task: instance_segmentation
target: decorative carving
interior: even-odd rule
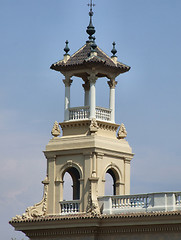
[[[11,221],[16,221],[30,219],[35,218],[46,215],[47,207],[47,198],[48,190],[48,186],[46,183],[44,186],[44,193],[42,201],[38,203],[33,206],[29,207],[24,211],[26,212],[22,214],[22,217],[21,215],[17,215],[14,217],[13,217]]]
[[[93,201],[92,198],[92,194],[91,185],[90,183],[90,188],[88,197],[88,201],[87,210],[86,212],[92,216],[100,216],[100,209],[97,201]]]
[[[67,163],[68,167],[72,167],[73,166],[72,162],[73,164],[72,160],[68,160]]]
[[[74,80],[72,80],[69,78],[65,78],[63,81],[65,85],[65,87],[70,87],[73,81]]]
[[[110,79],[112,80],[108,81],[107,82],[110,88],[115,88],[117,84],[117,80],[116,82],[115,79]]]
[[[84,91],[89,91],[90,89],[90,84],[87,80],[84,85],[83,83],[82,85],[84,89]]]
[[[60,134],[60,130],[59,125],[57,121],[56,120],[52,129],[51,133],[55,138],[59,136]]]
[[[123,139],[127,136],[127,132],[125,127],[123,123],[122,123],[118,132],[117,137],[119,139]]]
[[[92,120],[91,118],[91,123],[89,128],[91,133],[94,134],[98,131],[99,128],[97,122],[95,118],[93,118]]]
[[[95,83],[98,78],[95,73],[91,73],[89,77],[88,75],[88,78],[89,82],[95,84]]]

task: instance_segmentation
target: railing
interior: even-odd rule
[[[80,200],[75,200],[71,201],[62,201],[60,202],[61,212],[62,215],[67,214],[75,214],[79,212],[80,210]]]
[[[181,207],[181,193],[180,192],[175,194],[176,198],[176,206],[177,206]]]
[[[77,107],[69,108],[69,120],[78,120],[89,119],[90,113],[90,107],[88,106],[84,106],[82,107]],[[111,121],[111,110],[109,109],[104,108],[100,107],[96,107],[96,119],[102,120],[105,121]]]
[[[134,195],[114,196],[110,196],[100,197],[98,198],[100,207],[103,214],[122,213],[139,212],[143,212],[164,211],[170,211],[181,210],[181,192],[169,192],[167,193],[161,193],[139,194]]]
[[[111,121],[111,109],[108,109],[100,107],[96,107],[96,119],[98,119],[106,121]]]
[[[90,106],[85,106],[83,107],[79,107],[69,108],[69,120],[77,120],[88,119],[90,114],[89,107]]]

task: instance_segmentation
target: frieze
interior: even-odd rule
[[[147,233],[169,232],[181,232],[181,225],[177,224],[173,226],[172,225],[168,225],[164,224],[166,225],[154,226],[136,226],[130,225],[132,226],[116,227],[112,226],[112,227],[107,226],[105,227],[92,227],[88,228],[82,227],[83,228],[61,229],[52,229],[46,230],[30,231],[26,231],[27,236],[30,237],[40,237],[47,236],[51,237],[54,236],[73,235],[79,235],[96,234],[100,234],[98,235],[105,234],[111,235],[116,234],[122,234]]]

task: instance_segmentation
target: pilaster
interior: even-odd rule
[[[125,184],[125,190],[124,194],[127,195],[131,194],[130,193],[130,164],[131,158],[124,158],[124,168],[125,166],[124,174],[125,182],[124,180]]]
[[[55,166],[56,156],[51,156],[53,157],[49,157],[47,158],[48,164],[48,176],[49,182],[48,199],[48,214],[54,214],[55,212],[55,170],[56,164]]]
[[[63,184],[65,182],[57,178],[55,180],[55,212],[56,214],[60,214],[60,203],[58,202],[63,201]]]

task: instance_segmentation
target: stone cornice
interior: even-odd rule
[[[99,216],[93,216],[85,213],[69,215],[47,215],[45,216],[28,219],[15,220],[11,220],[9,223],[13,225],[16,224],[34,222],[40,222],[59,221],[63,222],[68,220],[71,224],[71,221],[79,220],[79,222],[82,220],[98,219],[102,221],[108,221],[110,224],[110,221],[114,221],[115,220],[120,222],[122,220],[125,224],[125,220],[128,219],[129,222],[131,218],[132,219],[143,220],[144,224],[146,219],[153,220],[154,222],[155,218],[159,221],[159,220],[178,219],[181,224],[181,211],[169,211],[167,212],[155,212],[135,213],[115,214],[105,214],[107,215],[102,214]]]
[[[166,225],[142,226],[135,226],[115,227],[109,227],[103,228],[105,227],[98,227],[80,228],[66,229],[68,228],[61,229],[39,230],[35,232],[36,231],[24,231],[27,235],[29,237],[51,237],[56,236],[75,235],[95,235],[100,234],[98,235],[104,234],[108,235],[117,234],[123,234],[128,233],[126,234],[141,233],[151,233],[164,232],[169,233],[167,232],[172,232],[176,233],[177,232],[181,232],[181,225],[179,224],[164,224]]]
[[[88,214],[71,215],[61,216],[48,216],[34,219],[30,219],[24,220],[20,222],[16,221],[11,221],[10,224],[14,226],[17,230],[21,230],[26,233],[30,237],[34,237],[49,236],[49,237],[66,235],[99,234],[120,234],[125,233],[129,234],[136,233],[143,233],[166,232],[181,232],[181,212],[157,212],[153,213],[143,213],[131,214],[109,215],[92,216]]]

